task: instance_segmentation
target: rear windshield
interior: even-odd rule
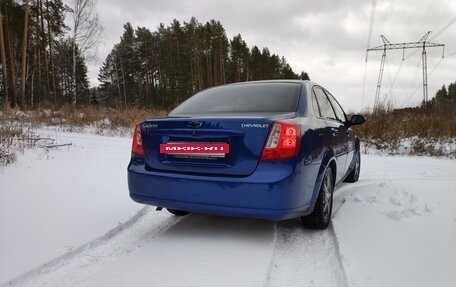
[[[173,116],[186,115],[216,113],[253,113],[270,112],[274,113],[295,112],[297,108],[301,84],[297,83],[259,83],[257,84],[243,84],[222,86],[205,90],[193,96],[174,109],[169,115]]]

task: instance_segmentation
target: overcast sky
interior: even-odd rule
[[[249,46],[268,47],[271,52],[285,57],[296,73],[307,71],[311,79],[325,87],[337,97],[346,110],[356,111],[373,106],[381,55],[381,51],[370,53],[367,64],[365,62],[365,52],[367,45],[372,0],[323,0],[315,1],[293,0],[270,1],[246,0],[176,0],[98,0],[98,10],[104,29],[104,35],[97,52],[98,60],[89,64],[89,76],[92,84],[96,85],[98,72],[101,64],[114,45],[120,41],[124,23],[130,21],[134,27],[143,26],[154,32],[160,23],[169,24],[174,19],[188,22],[193,15],[201,24],[211,19],[219,20],[224,27],[229,39],[240,33]],[[385,35],[391,43],[417,41],[428,31],[437,32],[456,16],[456,0],[378,0],[372,34],[371,46],[381,45],[380,34]],[[402,62],[402,50],[388,51],[383,80],[381,98],[397,107],[417,105],[423,99],[422,89],[421,50],[415,53]],[[445,54],[449,56],[442,60],[442,48],[428,48],[428,77],[430,98],[444,84],[456,81],[456,22],[432,41],[446,45]],[[406,50],[407,57],[413,50]],[[363,86],[365,70],[367,77]]]

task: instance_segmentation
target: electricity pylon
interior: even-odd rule
[[[377,84],[377,86],[374,104],[374,111],[376,111],[378,107],[379,103],[379,99],[382,80],[385,61],[386,59],[386,50],[401,49],[403,50],[403,55],[402,60],[404,60],[405,53],[405,49],[411,49],[422,48],[422,59],[423,81],[423,101],[425,105],[428,100],[427,68],[427,62],[426,47],[444,47],[444,44],[435,43],[426,41],[431,32],[432,31],[428,31],[419,41],[415,42],[395,43],[390,43],[382,34],[380,36],[384,44],[383,45],[367,49],[366,52],[366,63],[367,61],[367,55],[369,51],[383,51]]]

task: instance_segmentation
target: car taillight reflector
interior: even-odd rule
[[[300,128],[297,124],[281,121],[276,121],[273,125],[268,136],[267,140],[262,152],[261,160],[265,160],[282,159],[291,157],[295,156],[298,152],[299,148],[300,132]]]
[[[135,127],[134,134],[133,132],[132,149],[132,153],[136,154],[137,155],[144,156],[144,151],[142,142],[141,125],[142,124],[137,124]]]

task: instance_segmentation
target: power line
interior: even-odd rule
[[[368,49],[371,43],[372,33],[375,21],[376,7],[377,0],[372,0],[371,5],[371,11],[369,23],[369,27],[367,39],[367,44],[366,49]],[[365,89],[366,80],[367,72],[367,54],[366,52],[366,56],[364,68],[363,86],[362,103],[361,107],[362,106],[364,105]]]
[[[419,69],[421,61],[421,58],[418,58],[417,65],[416,63],[415,69],[408,91],[408,95],[406,99],[402,102],[401,106],[404,106],[404,104],[408,103],[411,98],[415,92],[414,91],[418,74]]]
[[[390,71],[388,58],[385,58],[385,68],[387,76],[388,81],[388,85],[383,95],[383,99],[382,104],[383,102],[386,106],[387,100],[389,95],[388,90],[392,88],[391,74]]]
[[[364,70],[363,85],[362,102],[361,107],[365,106],[364,105],[365,89],[366,84],[367,68],[367,63],[365,60],[364,66]]]
[[[388,7],[386,11],[385,16],[383,20],[383,22],[380,30],[380,34],[383,34],[384,28],[387,22],[388,18],[389,15],[394,5],[394,0],[392,0],[388,3]]]
[[[393,88],[398,77],[399,73],[400,72],[403,65],[404,61],[401,61],[400,65],[397,70],[392,82],[392,83],[388,92],[388,94],[392,94],[393,90]]]
[[[448,23],[442,26],[429,40],[430,41],[434,40],[434,39],[447,29],[453,24],[456,22],[456,17],[450,19]],[[418,52],[418,50],[415,50],[410,54],[405,57],[405,59],[411,58],[410,57]]]
[[[434,69],[431,69],[431,71],[428,76],[431,76],[432,74],[440,64],[441,63],[443,59],[441,58],[440,58],[436,65],[432,68]],[[415,88],[415,89],[412,94],[414,94],[418,91],[419,87]]]
[[[443,58],[440,58],[436,65],[432,68],[430,73],[429,74],[430,77],[436,69],[440,64],[442,62]]]
[[[366,51],[367,54],[370,51],[383,51],[379,73],[377,84],[377,87],[374,104],[374,110],[378,108],[381,85],[385,61],[386,59],[386,51],[389,50],[402,49],[405,53],[405,49],[413,49],[422,48],[422,59],[423,81],[423,100],[426,104],[428,100],[427,67],[427,56],[426,47],[444,47],[444,44],[429,42],[427,40],[431,32],[429,31],[419,40],[415,42],[392,43],[382,35],[380,36],[384,44],[380,46],[369,48]]]
[[[431,41],[441,34],[443,32],[453,24],[456,22],[456,17],[453,18],[437,32],[433,35],[434,36],[430,38],[430,42]]]
[[[413,85],[411,87],[409,96],[405,102],[404,100],[403,104],[406,102],[408,102],[413,95],[418,91],[420,87],[419,86],[415,87],[416,83],[413,83]],[[431,71],[428,76],[431,76],[436,69],[441,63],[443,60],[443,58],[440,58],[439,60],[434,66],[431,70]],[[417,74],[418,69],[417,70],[416,68],[415,77]],[[419,64],[420,62],[419,60],[417,67],[417,68],[419,68]],[[416,76],[415,78],[414,81],[416,80]]]
[[[374,26],[376,10],[377,0],[372,0],[371,5],[371,12],[369,26],[368,39],[367,43],[367,47],[366,49],[370,46],[371,42],[373,27]]]

